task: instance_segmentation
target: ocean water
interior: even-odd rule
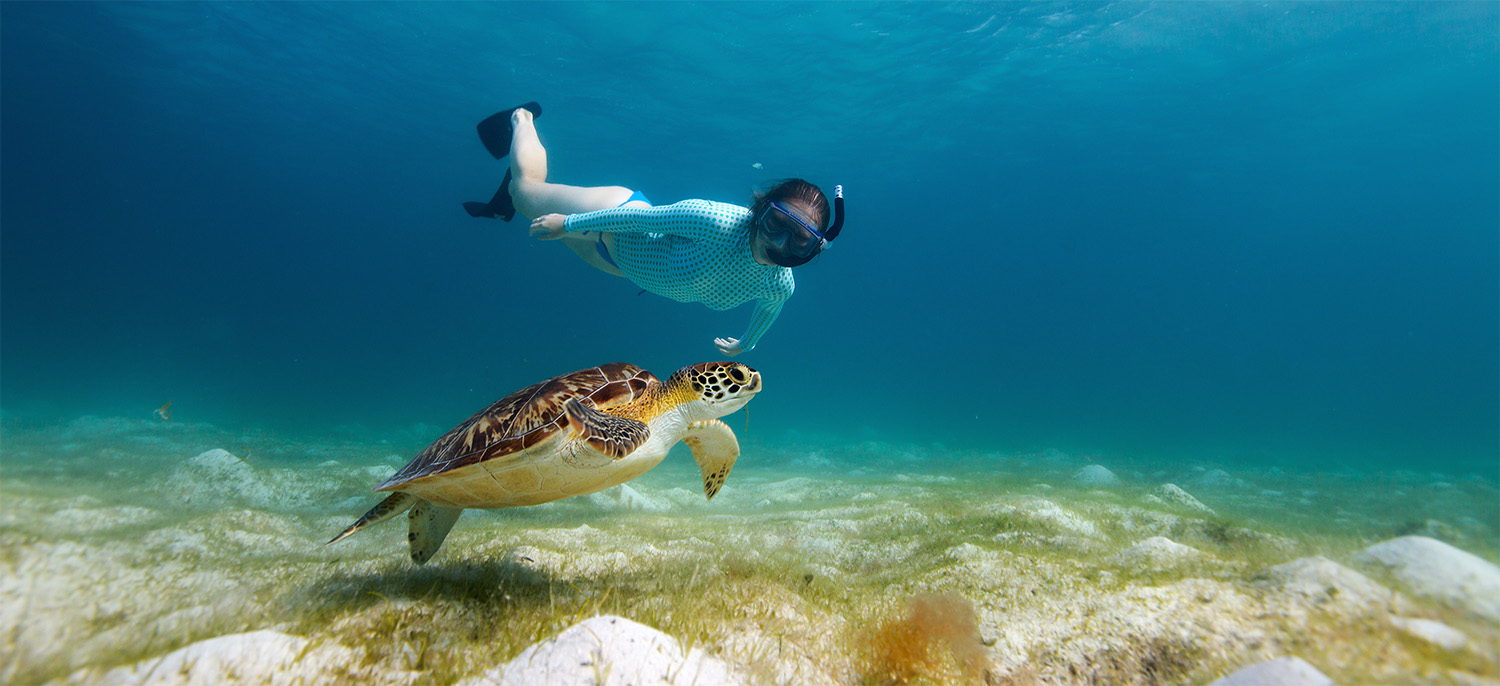
[[[894,517],[950,553],[994,532],[995,497],[1024,492],[1104,525],[1164,482],[1178,483],[1217,511],[1210,531],[1161,530],[1234,563],[1232,577],[1309,554],[1340,558],[1393,535],[1424,533],[1494,562],[1500,555],[1500,5],[1491,2],[1129,3],[76,3],[0,2],[0,410],[4,561],[13,579],[32,578],[70,541],[132,571],[165,564],[192,578],[234,578],[235,554],[272,566],[278,549],[333,581],[294,591],[258,576],[243,604],[172,624],[173,638],[141,645],[122,638],[140,625],[103,610],[49,632],[0,612],[10,641],[0,677],[36,683],[146,658],[223,632],[270,627],[289,597],[353,610],[297,616],[293,633],[310,636],[368,610],[367,593],[436,603],[462,613],[500,602],[465,585],[487,573],[518,581],[507,550],[546,545],[489,514],[466,518],[437,561],[467,572],[410,571],[398,525],[347,553],[314,548],[375,502],[363,491],[461,419],[509,392],[560,373],[618,360],[661,375],[719,357],[712,339],[743,333],[751,307],[722,312],[662,298],[589,268],[563,247],[528,238],[525,223],[472,220],[459,203],[489,198],[506,169],[479,145],[473,125],[496,110],[537,99],[554,182],[635,187],[660,205],[694,197],[746,204],[759,183],[790,176],[845,190],[849,219],[827,253],[796,271],[797,291],[758,348],[737,358],[763,373],[766,388],[745,412],[727,418],[745,449],[723,497],[672,509],[674,487],[699,492],[685,449],[642,482],[638,495],[667,505],[600,523],[625,497],[516,516],[534,532],[590,526],[607,538],[577,550],[638,550],[608,537],[705,516],[748,518],[692,534],[743,553],[756,542],[725,536],[748,522],[784,531],[768,549],[820,560],[789,542],[870,494],[912,506],[923,525],[877,508],[861,517]],[[812,637],[901,603],[882,589],[907,584],[970,598],[989,651],[1006,648],[982,593],[928,580],[928,570],[832,557],[807,574]],[[1496,678],[1495,625],[1449,616],[1451,602],[1425,614],[1465,628],[1478,647],[1355,675],[1395,683],[1456,669]],[[745,643],[712,643],[717,630],[648,612],[652,592],[584,567],[549,566],[553,581],[637,588],[601,605],[584,592],[576,608],[634,610],[731,658]],[[217,447],[239,456],[266,489],[317,494],[284,502],[225,490],[172,491],[194,456]],[[1165,682],[1202,683],[1244,655],[1200,650]],[[40,636],[108,636],[71,656],[16,637],[32,629]],[[220,551],[215,533],[271,529],[287,539]],[[493,665],[560,627],[539,620],[531,634],[506,633]],[[1066,683],[1067,656],[1032,652],[1040,683]],[[1091,491],[1071,478],[1088,463],[1111,468],[1122,485]],[[70,529],[68,513],[102,508],[121,526]],[[1227,549],[1240,527],[1298,543]],[[770,580],[780,573],[740,559],[726,577]],[[765,681],[822,683],[771,667],[752,649]],[[1065,546],[1042,557],[1100,561],[1103,551]],[[857,666],[835,672],[828,683],[881,683]],[[158,619],[199,605],[172,598],[140,615]],[[814,584],[841,571],[859,603]],[[1135,529],[1105,529],[1111,556],[1131,544]],[[475,674],[471,656],[422,678]],[[439,619],[407,608],[403,627]],[[1349,655],[1308,657],[1325,671]],[[838,651],[807,648],[807,665]],[[800,479],[841,484],[811,493]],[[144,562],[115,547],[155,550]]]

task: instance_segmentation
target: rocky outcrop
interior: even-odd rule
[[[1452,607],[1465,610],[1493,622],[1500,623],[1500,567],[1441,541],[1421,536],[1404,536],[1371,546],[1355,556],[1355,561],[1386,569],[1414,594],[1440,601]]]

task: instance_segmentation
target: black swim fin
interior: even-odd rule
[[[508,155],[510,151],[512,135],[511,114],[517,109],[527,109],[536,117],[540,117],[542,112],[540,104],[533,101],[494,114],[480,122],[476,127],[481,141],[488,151],[497,159],[503,158]]]
[[[482,218],[497,218],[508,222],[512,220],[516,212],[512,199],[509,193],[509,188],[512,178],[511,172],[507,170],[503,181],[499,189],[488,203],[470,202],[463,203],[463,207],[471,217]]]

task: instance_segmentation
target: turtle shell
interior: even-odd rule
[[[648,370],[627,363],[611,363],[558,376],[507,395],[453,428],[425,449],[394,475],[378,486],[375,491],[391,490],[413,480],[436,475],[524,450],[549,440],[566,428],[565,405],[575,397],[601,411],[630,402],[660,383]]]

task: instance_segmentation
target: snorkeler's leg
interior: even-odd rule
[[[510,113],[511,149],[510,171],[513,178],[545,183],[548,174],[547,155],[545,148],[541,143],[535,127],[533,113],[524,109],[516,109]]]
[[[516,212],[510,190],[513,174],[519,174],[518,169],[522,168],[544,180],[546,175],[546,157],[532,123],[533,119],[541,113],[540,105],[533,101],[514,108],[497,113],[480,122],[477,129],[481,141],[497,160],[511,154],[516,139],[522,141],[523,150],[514,155],[500,187],[488,203],[470,202],[463,203],[464,210],[471,216],[478,218],[497,218],[508,222],[512,220]],[[524,131],[519,134],[513,128],[518,121],[524,122]],[[515,158],[525,156],[527,160],[518,166]]]
[[[509,195],[515,207],[523,216],[534,218],[547,214],[572,214],[616,207],[628,200],[633,192],[629,189],[617,186],[597,187],[580,187],[547,182],[548,171],[547,154],[536,131],[531,111],[517,108],[511,115],[512,140],[511,145]]]
[[[548,214],[572,214],[616,207],[627,201],[634,192],[624,187],[580,187],[548,183],[547,153],[538,136],[534,123],[535,113],[526,108],[517,108],[510,113],[510,166],[500,189],[488,204],[465,203],[473,216],[493,216],[497,214],[508,221],[517,211],[524,216],[533,218]],[[574,234],[562,237],[562,242],[589,265],[611,275],[624,277],[623,273],[607,258],[613,243],[607,236]],[[471,205],[482,211],[476,215]],[[484,215],[483,211],[492,211],[493,215]]]
[[[534,116],[540,116],[541,110],[539,103],[533,101],[492,115],[479,123],[476,128],[481,141],[488,151],[497,159],[502,158],[509,154],[512,137],[511,126],[512,113],[519,109],[525,109]]]

